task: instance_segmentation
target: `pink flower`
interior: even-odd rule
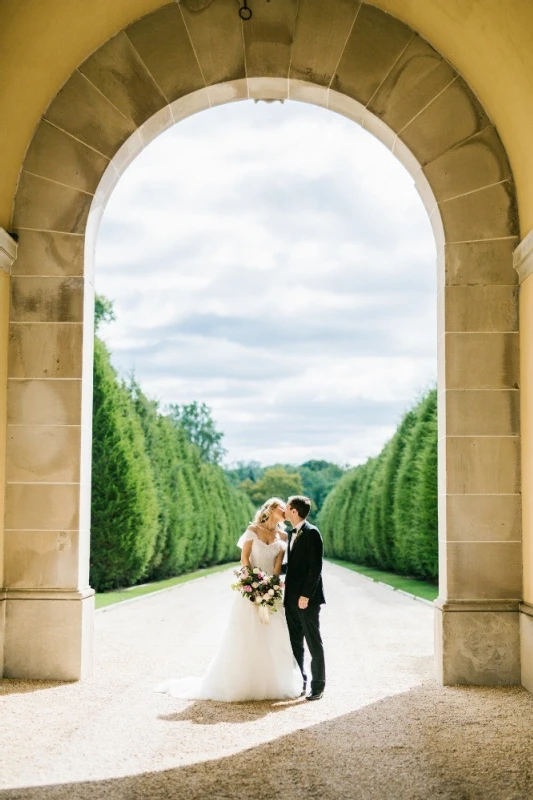
[[[252,587],[248,585],[244,587],[244,589],[245,591],[251,593],[252,591]]]

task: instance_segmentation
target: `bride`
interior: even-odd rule
[[[220,648],[212,660],[203,678],[187,678],[167,680],[154,689],[182,699],[208,699],[227,702],[296,698],[302,694],[302,676],[293,655],[283,607],[280,602],[277,611],[270,615],[270,624],[263,624],[260,619],[258,608],[240,594],[236,593]],[[239,540],[238,545],[242,550],[241,565],[251,568],[257,568],[270,575],[280,575],[285,546],[286,535],[280,524],[284,518],[285,504],[280,498],[269,498],[256,514],[253,521]]]

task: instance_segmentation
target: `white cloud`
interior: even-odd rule
[[[298,462],[312,456],[356,463],[377,452],[393,431],[401,412],[436,375],[435,247],[427,215],[407,172],[380,143],[347,119],[321,109],[294,103],[268,105],[241,103],[206,111],[178,124],[149,146],[127,170],[109,201],[97,245],[97,290],[115,301],[117,321],[102,330],[121,372],[134,369],[146,392],[166,402],[206,401],[212,407],[231,459]]]

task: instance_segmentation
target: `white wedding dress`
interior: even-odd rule
[[[155,691],[167,693],[181,699],[207,699],[226,702],[236,702],[294,698],[299,696],[302,690],[302,676],[293,656],[283,605],[279,605],[277,612],[271,614],[269,625],[260,621],[257,607],[236,591],[226,629],[219,649],[210,664],[203,678],[170,679],[156,687]],[[285,545],[279,538],[270,544],[263,543],[252,530],[247,530],[237,543],[241,548],[245,541],[252,540],[250,564],[272,575],[276,558]]]

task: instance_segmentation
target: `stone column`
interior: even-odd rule
[[[522,479],[525,490],[523,494],[523,601],[520,607],[521,661],[522,684],[533,693],[533,497],[531,493],[533,474],[533,276],[533,232],[530,232],[516,249],[514,255],[514,261],[520,281],[520,305],[521,335],[520,340],[521,398],[522,450]]]
[[[512,685],[520,683],[520,665],[518,607],[522,595],[521,576],[520,448],[519,429],[519,361],[516,275],[511,264],[516,238],[502,233],[502,238],[477,241],[459,241],[445,246],[445,261],[439,293],[439,485],[440,596],[436,603],[436,668],[442,684]],[[459,233],[454,239],[467,239]]]
[[[4,586],[4,497],[5,475],[6,409],[7,377],[7,363],[9,318],[10,277],[12,265],[16,257],[17,247],[15,240],[2,228],[0,228],[0,587]],[[2,676],[4,652],[5,615],[6,602],[4,589],[0,588],[0,674]]]
[[[12,277],[8,373],[4,593],[6,610],[4,676],[15,678],[73,680],[89,675],[91,667],[94,593],[88,586],[90,503],[93,319],[94,297],[91,276],[83,276],[83,233],[61,233],[40,229],[34,203],[32,220],[24,209],[18,215],[19,250]],[[39,196],[43,215],[48,205],[45,190]]]

